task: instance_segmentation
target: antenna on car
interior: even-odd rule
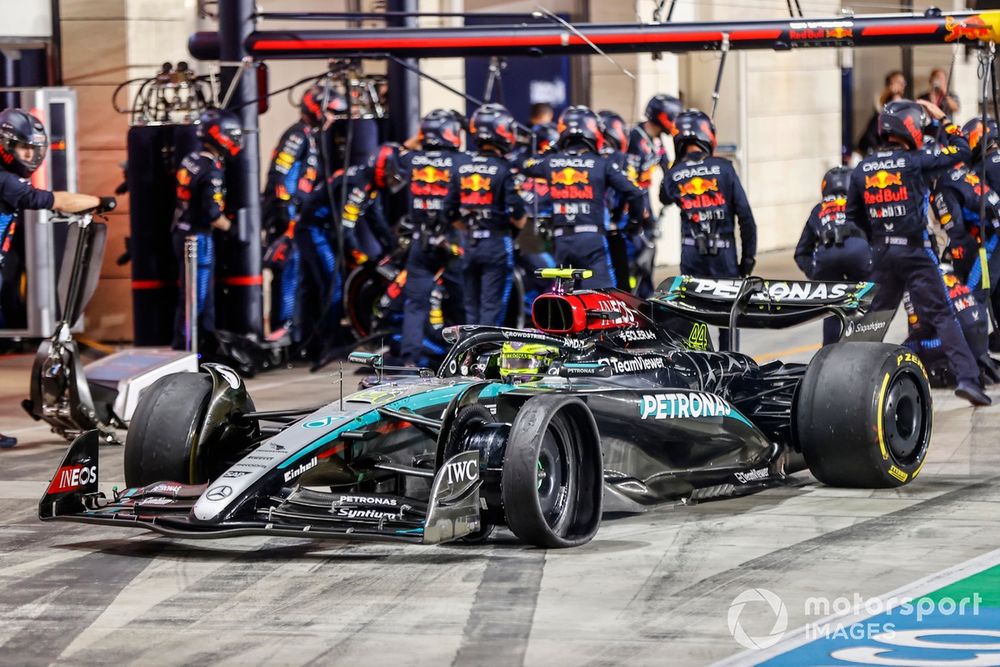
[[[339,370],[340,394],[340,411],[343,412],[343,397],[344,393],[343,380],[343,362],[341,359],[339,366],[340,366]]]

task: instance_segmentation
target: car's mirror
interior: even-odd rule
[[[348,361],[352,363],[370,367],[373,368],[381,368],[383,364],[382,361],[382,354],[374,353],[359,352],[355,351],[348,356]]]

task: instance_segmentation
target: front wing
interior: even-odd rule
[[[434,544],[461,538],[480,529],[480,498],[479,453],[471,450],[449,458],[437,471],[412,469],[407,473],[426,477],[431,481],[428,501],[377,493],[337,493],[294,486],[270,493],[259,486],[247,490],[232,517],[207,522],[196,519],[192,510],[198,499],[205,493],[222,493],[227,487],[160,482],[115,493],[111,499],[98,489],[100,433],[90,430],[74,440],[39,504],[40,520],[57,520],[141,528],[179,538],[217,538],[256,535],[318,538],[385,540]]]

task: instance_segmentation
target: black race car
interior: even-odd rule
[[[39,504],[40,518],[140,527],[188,539],[254,534],[325,538],[378,538],[423,543],[483,539],[495,525],[505,525],[524,542],[546,547],[578,546],[592,539],[605,512],[638,512],[665,502],[708,500],[748,494],[781,483],[788,475],[807,468],[826,485],[879,488],[904,485],[920,474],[931,435],[931,395],[919,358],[904,347],[879,343],[892,314],[867,312],[873,284],[798,281],[669,279],[649,301],[618,290],[574,290],[584,271],[548,270],[558,284],[533,303],[534,331],[468,326],[447,329],[451,348],[438,372],[383,368],[378,355],[356,353],[353,360],[372,366],[361,390],[315,409],[257,412],[240,377],[227,367],[207,364],[204,372],[166,376],[147,390],[132,420],[124,452],[127,489],[108,498],[98,490],[98,431],[77,437]],[[808,364],[759,363],[737,351],[713,351],[708,326],[780,328],[832,314],[844,322],[842,342],[821,349]]]

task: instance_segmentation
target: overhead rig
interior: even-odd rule
[[[484,56],[549,56],[593,53],[594,44],[607,53],[682,52],[712,50],[783,50],[824,47],[908,46],[940,44],[994,42],[1000,39],[1000,11],[972,12],[945,12],[933,8],[922,14],[850,15],[826,19],[632,24],[576,24],[573,31],[561,25],[532,23],[438,28],[404,28],[274,31],[253,31],[244,42],[247,53],[255,58],[304,59],[339,57],[383,58],[387,57],[444,58]]]

